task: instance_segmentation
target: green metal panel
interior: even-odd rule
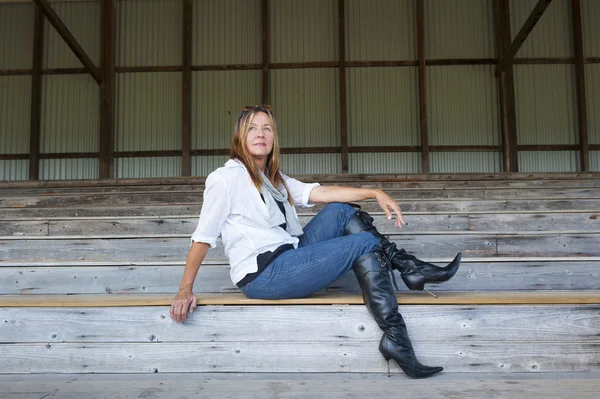
[[[0,154],[8,154],[29,153],[30,122],[31,92],[31,76],[0,76]]]
[[[497,173],[502,172],[502,157],[500,152],[432,152],[430,155],[430,167],[431,173]]]
[[[34,8],[34,4],[0,4],[0,69],[22,69],[31,68],[32,64],[33,42]]]
[[[98,159],[40,159],[40,180],[47,180],[98,179]]]
[[[426,55],[427,59],[482,58],[490,58],[495,57],[493,6],[492,0],[425,0],[425,43]]]
[[[345,4],[346,52],[346,59],[350,61],[413,60],[417,58],[416,47],[416,13],[414,0],[346,0]]]
[[[288,175],[299,174],[338,174],[342,173],[341,166],[341,154],[282,154],[281,170]]]
[[[182,166],[181,161],[181,157],[147,157],[143,158],[117,158],[115,161],[116,178],[145,178],[168,177],[173,177],[180,176]]]
[[[516,55],[516,57],[568,57],[573,56],[573,38],[572,33],[570,0],[553,0],[537,23]],[[510,9],[511,33],[513,38],[516,36],[539,0],[510,0]]]
[[[40,149],[41,153],[88,152],[97,152],[99,147],[99,87],[90,75],[43,75],[42,80],[42,110],[41,114]]]
[[[261,71],[213,71],[209,72],[194,72],[192,78],[193,95],[192,106],[192,149],[228,149],[231,143],[233,127],[242,106],[246,105],[259,104],[261,96]]]
[[[494,76],[494,66],[447,66],[427,67],[427,73],[428,129],[430,145],[500,145],[499,119],[497,101],[497,82]]]
[[[519,151],[518,159],[520,172],[533,173],[558,172],[575,172],[579,171],[579,153],[576,151]]]
[[[333,61],[338,59],[338,14],[337,1],[333,0],[278,0],[270,2],[270,62],[304,62]]]
[[[125,73],[117,74],[116,81],[116,123],[115,142],[117,151],[164,150],[181,150],[181,72],[158,72],[156,73]]]
[[[183,21],[183,4],[181,0],[119,0],[116,7],[117,20],[116,33],[117,40],[116,61],[116,66],[153,66],[182,65],[183,31],[182,27]]]
[[[23,180],[28,180],[28,160],[0,160],[0,181]]]
[[[600,19],[600,2],[597,0],[582,0],[581,3],[582,30],[583,38],[583,46],[584,56],[589,57],[600,57],[600,30],[598,22]]]
[[[420,173],[421,163],[421,153],[405,153],[353,153],[349,154],[349,173],[392,174],[407,174]]]
[[[347,94],[348,130],[349,146],[409,146],[420,145],[419,118],[417,84],[417,69],[413,67],[391,68],[348,68],[347,73]]]
[[[295,69],[271,70],[271,97],[280,137],[280,143],[282,147],[297,147],[340,146],[339,81],[337,69],[326,68],[328,69]]]
[[[192,28],[193,42],[193,64],[198,65],[227,64],[258,64],[262,62],[262,45],[261,0],[201,0],[193,2],[193,24]]]
[[[50,4],[80,45],[96,66],[99,66],[100,54],[100,1],[86,1],[82,2],[74,2],[54,3]],[[46,68],[82,68],[83,66],[65,42],[50,23],[45,19],[44,26],[44,39],[43,66]]]
[[[578,137],[576,123],[576,103],[574,86],[575,70],[573,65],[516,65],[514,69],[515,85],[515,101],[518,144],[525,145],[566,144],[578,144]]]
[[[207,176],[213,171],[219,167],[223,166],[229,157],[225,155],[218,156],[196,156],[192,157],[192,176]]]
[[[586,87],[586,98],[587,108],[588,126],[589,144],[600,144],[600,64],[587,64],[584,68]]]

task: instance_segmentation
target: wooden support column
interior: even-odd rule
[[[341,138],[342,173],[348,173],[349,169],[347,122],[346,82],[345,57],[345,0],[338,0],[339,26],[339,82],[340,104],[340,116]]]
[[[270,51],[269,34],[269,0],[262,0],[261,8],[262,22],[261,20],[262,30],[262,94],[261,98],[262,104],[270,104],[269,93],[269,60],[270,56],[269,49]]]
[[[99,149],[99,178],[110,178],[114,177],[114,166],[113,168],[114,154],[115,116],[115,88],[116,30],[115,0],[101,0],[101,48],[102,82],[100,86],[100,126]]]
[[[512,64],[499,74],[498,80],[501,122],[503,154],[503,167],[505,172],[518,172],[518,155],[517,142],[516,119],[513,66]],[[498,59],[502,57],[509,45],[511,36],[510,31],[510,20],[509,15],[508,0],[495,0],[494,5],[496,44]]]
[[[590,164],[589,143],[587,117],[587,107],[585,87],[585,77],[584,64],[583,47],[580,0],[572,0],[572,19],[574,43],[575,62],[576,85],[578,120],[578,125],[580,144],[580,171],[585,172],[590,171]]]
[[[39,180],[39,174],[40,137],[41,125],[42,87],[43,40],[44,18],[42,10],[36,5],[35,9],[34,26],[33,56],[32,63],[31,103],[30,112],[30,128],[29,163],[29,180]]]
[[[496,77],[498,77],[502,71],[506,70],[508,66],[512,65],[514,57],[545,11],[546,9],[553,0],[538,0],[538,2],[532,11],[517,35],[504,52],[497,68],[496,73]]]
[[[70,32],[63,22],[46,0],[33,0],[66,43],[69,47],[98,84],[102,82],[102,77],[100,71]]]
[[[426,67],[424,41],[425,30],[424,9],[424,0],[417,0],[416,4],[417,10],[417,40],[418,62],[418,85],[419,107],[419,115],[421,142],[422,162],[421,173],[430,173],[429,158],[428,129],[427,116],[426,85]]]
[[[193,9],[192,0],[183,0],[183,47],[182,56],[183,60],[182,79],[182,176],[191,176],[191,135],[192,113],[192,100],[191,77],[192,55],[192,27]]]

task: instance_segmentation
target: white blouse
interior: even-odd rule
[[[197,227],[191,238],[192,242],[205,242],[215,249],[218,236],[221,235],[226,255],[231,267],[230,274],[233,284],[237,283],[248,274],[258,271],[256,257],[261,253],[274,250],[284,244],[292,244],[296,249],[299,240],[288,233],[269,217],[269,212],[259,193],[242,163],[237,160],[230,160],[213,172],[206,178],[203,202]],[[315,205],[308,202],[312,188],[319,186],[318,183],[307,184],[283,175],[294,203],[302,207],[311,207]],[[295,210],[293,215],[287,217],[297,217]]]

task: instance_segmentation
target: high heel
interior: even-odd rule
[[[398,306],[392,285],[391,278],[388,271],[390,264],[388,259],[381,249],[362,255],[353,265],[353,270],[363,293],[366,305],[377,324],[385,332],[380,342],[379,349],[384,358],[388,363],[388,374],[389,372],[389,360],[394,359],[405,373],[412,378],[425,378],[442,371],[443,367],[431,367],[421,364],[416,357],[402,316],[398,311]]]
[[[383,336],[380,342],[379,349],[385,359],[388,363],[388,375],[390,374],[389,369],[389,361],[393,358],[406,375],[412,378],[425,378],[443,371],[443,367],[431,367],[423,365],[417,360],[412,347],[408,348],[398,344],[391,339],[386,335]]]
[[[444,267],[439,267],[432,264],[420,260],[413,255],[408,253],[403,249],[398,250],[396,244],[389,241],[389,239],[380,233],[373,224],[373,219],[368,213],[358,210],[348,223],[344,231],[345,235],[366,231],[374,235],[379,242],[385,253],[390,260],[394,269],[399,271],[406,286],[411,290],[424,290],[425,284],[436,283],[441,283],[450,279],[456,274],[460,265],[461,257],[461,253],[457,254],[453,261]],[[428,291],[427,291],[431,296],[438,297]]]

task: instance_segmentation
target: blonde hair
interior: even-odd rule
[[[238,159],[246,168],[252,181],[258,190],[261,191],[262,181],[260,175],[260,171],[247,147],[247,139],[251,123],[253,118],[257,113],[262,112],[266,114],[272,127],[274,136],[273,147],[267,158],[266,167],[267,177],[273,186],[276,188],[282,184],[289,193],[288,188],[280,172],[280,150],[276,122],[270,107],[264,106],[257,106],[250,108],[244,107],[238,117],[234,126],[233,135],[229,154],[231,159]],[[288,195],[289,203],[294,204],[291,195]]]

